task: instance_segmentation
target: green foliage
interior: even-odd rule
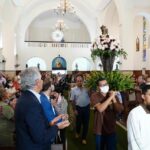
[[[108,72],[92,71],[94,72],[91,72],[89,76],[88,75],[87,79],[85,83],[85,86],[90,89],[96,90],[97,89],[97,85],[100,78],[105,78],[109,84],[111,90],[122,91],[128,90],[129,89],[133,89],[134,85],[134,81],[132,77],[130,76],[132,75],[122,73],[118,71]]]
[[[91,51],[91,56],[94,61],[96,58],[97,57],[103,56],[107,57],[112,56],[118,56],[116,57],[120,56],[123,56],[125,60],[127,55],[127,54],[123,49],[117,50],[119,51],[113,50],[115,51],[111,50],[107,50],[95,49]]]

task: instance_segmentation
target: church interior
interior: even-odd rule
[[[137,85],[139,88],[141,84],[150,83],[150,0],[74,0],[0,0],[0,85],[5,80],[9,82],[16,79],[20,82],[20,72],[31,67],[36,67],[41,73],[44,79],[48,76],[53,79],[53,83],[61,81],[60,87],[64,88],[64,95],[68,102],[68,112],[71,124],[67,129],[66,134],[67,132],[66,148],[62,150],[79,150],[83,149],[90,150],[95,150],[95,141],[93,133],[94,108],[90,106],[90,115],[89,128],[87,138],[87,144],[85,145],[77,139],[75,140],[74,135],[75,117],[73,113],[72,107],[69,102],[70,96],[70,90],[75,86],[76,82],[75,78],[78,73],[81,73],[86,81],[87,87],[94,87],[97,79],[93,80],[91,78],[97,78],[96,73],[105,72],[112,72],[112,76],[117,72],[130,76],[129,85],[116,83],[117,88],[115,89],[120,91],[124,108],[123,112],[116,117],[117,147],[118,150],[127,150],[128,145],[127,134],[127,118],[130,111],[137,106],[142,103],[141,95],[141,91],[137,90]],[[0,149],[5,150],[15,150],[15,145],[14,138],[10,137],[9,133],[14,136],[14,120],[6,127],[1,118],[0,119],[0,133],[5,136],[9,143],[4,142],[3,135],[0,139]],[[108,74],[108,80],[112,83],[120,81],[116,79],[112,82]],[[1,94],[0,97],[0,116],[2,111],[1,106]],[[122,76],[119,73],[118,78]],[[15,96],[10,94],[11,98]],[[106,61],[107,58],[112,58]]]

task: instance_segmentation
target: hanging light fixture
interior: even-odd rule
[[[64,36],[64,31],[68,28],[64,22],[64,20],[63,19],[59,19],[59,21],[58,19],[55,25],[55,30],[56,31],[52,32],[52,39],[55,41],[59,42],[63,40]]]
[[[70,13],[74,14],[75,12],[74,8],[70,1],[68,0],[60,0],[60,3],[58,7],[57,6],[57,10],[56,8],[55,11],[57,14],[61,14],[64,15],[68,13]]]
[[[59,21],[58,19],[55,25],[55,29],[58,30],[63,31],[67,29],[68,29],[68,27],[64,22],[64,20],[60,19]]]

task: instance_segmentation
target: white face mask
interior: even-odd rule
[[[105,94],[109,91],[109,86],[107,84],[106,86],[100,87],[100,91]]]
[[[62,99],[60,95],[59,96],[57,102],[57,104],[60,104]]]
[[[51,85],[51,91],[54,91],[55,89],[54,85]]]

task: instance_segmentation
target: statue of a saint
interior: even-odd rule
[[[102,35],[108,35],[108,30],[106,26],[102,25],[100,28],[102,32]]]
[[[136,51],[139,51],[140,49],[140,42],[138,36],[136,39]]]
[[[74,70],[78,71],[78,64],[76,62],[75,67],[76,69]]]
[[[61,62],[59,61],[57,61],[56,64],[56,68],[61,68],[62,66]]]
[[[38,62],[37,67],[39,70],[40,68],[40,64]]]
[[[26,64],[26,68],[28,68],[28,64]]]

